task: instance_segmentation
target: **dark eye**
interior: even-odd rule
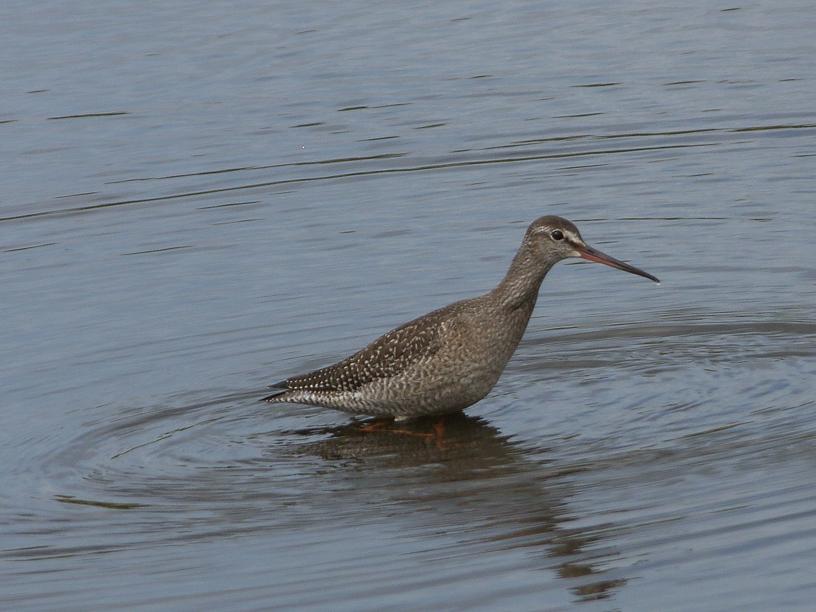
[[[564,239],[564,235],[562,231],[558,230],[553,230],[551,233],[552,240],[553,239],[557,241],[560,241]]]

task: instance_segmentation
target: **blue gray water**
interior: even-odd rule
[[[811,610],[816,593],[813,560],[816,553],[816,258],[814,254],[816,127],[816,10],[811,2],[491,2],[315,3],[214,2],[110,3],[7,0],[0,9],[0,156],[3,166],[0,199],[0,385],[0,606],[4,609],[258,609]],[[490,288],[500,279],[529,221],[545,213],[574,219],[588,241],[661,277],[662,285],[585,262],[559,264],[547,279],[524,341],[492,394],[448,426],[442,442],[421,422],[412,435],[363,431],[345,415],[316,408],[259,404],[268,382],[333,362],[406,319]]]

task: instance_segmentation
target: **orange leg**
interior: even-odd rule
[[[401,427],[395,427],[393,421],[385,420],[374,420],[363,424],[359,426],[359,431],[363,433],[384,433],[406,435],[423,438],[434,442],[440,448],[444,447],[445,424],[444,418],[440,418],[437,422],[433,424],[431,431],[419,431]]]
[[[434,438],[437,448],[442,449],[445,445],[444,436],[445,438],[445,420],[443,416],[434,424],[433,428]]]
[[[366,433],[370,433],[387,430],[391,422],[383,420],[374,420],[369,422],[364,423],[359,427],[359,431]]]

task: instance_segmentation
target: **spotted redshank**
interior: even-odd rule
[[[518,251],[502,281],[492,290],[481,296],[456,302],[413,320],[383,335],[358,352],[333,365],[284,380],[271,386],[277,391],[263,400],[270,402],[288,402],[321,406],[350,413],[401,419],[458,412],[484,398],[496,383],[522,338],[535,305],[541,283],[552,266],[563,259],[577,257],[603,264],[659,282],[655,276],[588,246],[573,223],[558,216],[544,216],[534,221],[528,228]]]

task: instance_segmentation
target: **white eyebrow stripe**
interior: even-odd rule
[[[571,230],[559,227],[543,226],[534,229],[532,234],[537,235],[545,234],[550,235],[557,230],[563,233],[567,242],[575,243],[579,245],[583,244],[583,241],[579,235]]]
[[[535,234],[539,234],[544,233],[548,234],[560,228],[548,227],[550,226],[543,226],[545,227],[536,228],[534,231]]]

